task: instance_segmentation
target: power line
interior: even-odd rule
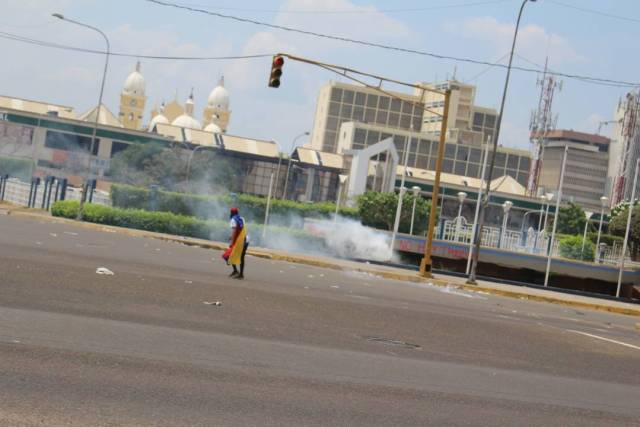
[[[181,6],[204,8],[211,10],[226,10],[242,12],[263,13],[305,14],[325,14],[329,15],[352,14],[390,13],[417,12],[468,7],[478,6],[510,2],[514,0],[493,0],[487,1],[454,4],[416,8],[388,9],[371,9],[349,10],[314,10],[292,9],[258,9],[215,6],[203,4],[184,3],[180,3]]]
[[[274,24],[264,22],[252,19],[244,18],[196,8],[177,4],[159,0],[143,0],[161,6],[179,9],[197,13],[210,15],[216,17],[275,29],[289,32],[303,34],[309,36],[345,42],[349,43],[399,52],[413,54],[435,58],[486,66],[493,66],[506,69],[507,65],[461,57],[457,57],[395,46],[365,41],[339,36],[331,35]],[[547,73],[567,78],[571,78],[585,81],[616,84],[632,87],[640,86],[639,82],[629,82],[610,79],[555,72]],[[512,66],[512,69],[525,72],[538,73],[542,73],[542,70],[518,66]]]
[[[112,56],[137,58],[141,59],[162,60],[208,61],[211,60],[226,60],[249,59],[272,57],[272,54],[242,55],[238,56],[218,56],[214,57],[200,56],[163,56],[118,52],[117,51],[108,53]],[[61,44],[35,39],[0,31],[0,38],[51,48],[84,53],[98,54],[103,55],[107,53],[106,51],[79,47]]]
[[[582,7],[568,4],[555,0],[546,0],[550,3],[563,7],[581,11],[583,12],[615,19],[620,20],[637,23],[640,23],[640,19],[618,15],[592,9]]]

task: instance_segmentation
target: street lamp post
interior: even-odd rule
[[[475,242],[472,265],[468,281],[469,284],[476,284],[476,274],[480,250],[481,242],[477,235],[483,227],[485,212],[488,207],[490,198],[490,184],[492,179],[502,121],[512,65],[519,27],[524,8],[528,1],[534,2],[537,0],[523,0],[517,18],[510,54],[505,81],[502,97],[500,111],[497,119],[495,135],[493,142],[493,147],[486,184],[486,189],[479,216],[479,223],[475,230],[476,236],[474,236]]]
[[[390,248],[391,248],[390,252],[391,256],[393,253],[396,236],[398,232],[399,227],[403,201],[403,197],[407,189],[404,186],[405,182],[405,178],[407,174],[407,168],[408,164],[409,152],[411,148],[411,135],[406,140],[404,147],[404,157],[401,181],[400,185],[399,198],[397,206],[394,227],[391,240]],[[391,179],[395,178],[397,171],[392,171]]]
[[[584,258],[584,249],[586,241],[588,227],[590,218],[592,217],[593,213],[594,212],[587,212],[589,211],[585,212],[586,220],[583,236],[582,242],[581,253],[581,260],[585,259]]]
[[[457,193],[459,204],[458,214],[456,218],[456,227],[455,240],[459,242],[459,238],[460,230],[462,226],[462,212],[464,201],[468,195],[466,194],[468,193],[462,191]]]
[[[601,203],[601,206],[599,224],[597,238],[596,249],[597,253],[596,254],[596,262],[599,262],[600,258],[601,249],[600,246],[600,240],[602,228],[603,220],[604,210],[609,200],[606,196],[602,196],[600,199]]]
[[[102,78],[98,100],[98,104],[92,134],[88,158],[89,158],[85,181],[84,185],[83,185],[77,217],[78,220],[82,220],[84,204],[86,197],[87,182],[91,175],[91,158],[93,154],[95,146],[97,130],[98,126],[100,113],[102,105],[102,101],[106,78],[108,67],[110,52],[110,44],[106,34],[99,29],[90,25],[79,22],[65,17],[59,13],[54,13],[52,16],[61,20],[96,31],[104,38],[106,45],[105,63]]]
[[[632,215],[634,209],[635,201],[636,187],[638,178],[638,174],[640,167],[640,157],[636,163],[631,198],[629,205],[627,221],[622,251],[620,256],[618,280],[617,284],[616,297],[620,296],[625,257],[628,241],[631,223]]]
[[[498,247],[503,248],[505,239],[508,222],[509,213],[511,208],[514,204],[510,201],[505,201],[502,206],[503,210],[503,220],[499,243]]]
[[[191,163],[194,155],[197,150],[204,148],[207,146],[199,145],[191,151],[187,161],[186,173],[186,177],[185,178],[186,184],[189,184]]]
[[[290,154],[289,158],[286,174],[284,186],[282,195],[281,199],[286,199],[288,182],[289,174],[291,166],[291,156]],[[306,131],[298,135],[293,139],[292,146],[291,150],[294,151],[296,147],[295,146],[296,143],[299,138],[310,135],[310,132]]]
[[[555,219],[553,222],[552,232],[547,251],[547,260],[545,273],[544,286],[547,287],[549,279],[551,266],[551,258],[554,244],[555,240],[555,235],[557,227],[558,222],[558,215],[562,198],[562,194],[566,164],[568,155],[569,145],[565,145],[564,150],[562,163],[559,180],[557,198],[555,208]]]
[[[413,235],[414,222],[415,216],[415,212],[417,199],[421,190],[422,189],[418,186],[414,186],[412,187],[413,199],[414,197],[413,203],[411,219],[410,230],[410,235]]]

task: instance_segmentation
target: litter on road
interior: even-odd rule
[[[96,269],[96,273],[102,275],[114,275],[114,272],[104,267],[100,267]]]
[[[222,306],[222,303],[219,301],[203,301],[203,304],[208,305],[218,306]]]

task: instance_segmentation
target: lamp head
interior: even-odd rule
[[[413,186],[412,189],[414,196],[416,196],[420,193],[421,189],[419,186]]]
[[[504,213],[508,213],[511,208],[513,204],[511,201],[505,201],[503,204],[503,209]]]
[[[59,19],[64,20],[65,18],[62,14],[58,13],[53,13],[52,16]]]
[[[462,203],[466,199],[467,195],[467,193],[465,192],[457,192],[458,200]]]
[[[603,196],[600,198],[601,204],[603,207],[606,206],[609,200],[608,198],[609,197]]]

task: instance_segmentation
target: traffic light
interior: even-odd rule
[[[280,85],[280,78],[282,74],[282,68],[284,64],[284,57],[280,56],[274,56],[273,58],[270,76],[268,85],[269,87],[278,88]]]

